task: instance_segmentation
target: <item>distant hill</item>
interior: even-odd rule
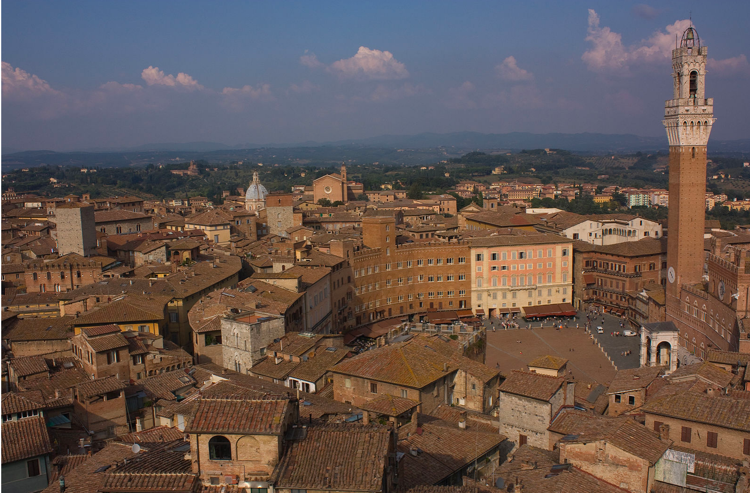
[[[386,135],[368,138],[323,142],[283,143],[261,145],[248,143],[234,146],[216,142],[155,143],[129,148],[100,148],[69,152],[40,151],[8,152],[3,148],[2,166],[12,168],[46,165],[116,166],[136,166],[152,163],[171,163],[202,159],[216,163],[246,160],[265,162],[323,165],[341,161],[360,162],[378,161],[383,163],[412,165],[429,163],[477,150],[488,151],[498,150],[511,151],[545,148],[563,149],[579,153],[602,154],[625,154],[639,151],[648,152],[668,149],[667,137],[646,137],[629,134],[611,134],[589,133],[567,134],[560,133],[538,134],[519,132],[500,134],[486,134],[475,132],[456,132],[447,134],[425,133],[414,135]],[[709,145],[709,153],[734,154],[750,154],[750,139],[728,141],[712,140]]]

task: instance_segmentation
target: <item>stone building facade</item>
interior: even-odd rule
[[[75,253],[82,256],[88,256],[96,253],[96,225],[93,205],[78,203],[69,203],[56,208],[54,221],[56,226],[58,252],[61,256],[70,253]]]
[[[282,337],[285,332],[284,318],[258,312],[254,313],[244,312],[231,317],[223,318],[221,322],[222,349],[223,367],[242,373],[247,373],[252,366],[266,358],[266,348],[277,339]]]
[[[273,193],[267,195],[265,199],[266,221],[268,228],[268,233],[283,237],[287,237],[286,229],[295,226],[294,221],[293,205],[294,199],[292,193]]]

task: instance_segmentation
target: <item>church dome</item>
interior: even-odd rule
[[[259,180],[258,173],[254,171],[253,175],[253,179],[248,188],[246,192],[246,201],[255,200],[264,200],[268,194],[267,189],[261,184]]]
[[[252,183],[248,188],[246,194],[246,200],[264,200],[268,194],[267,190],[262,184],[258,183]]]

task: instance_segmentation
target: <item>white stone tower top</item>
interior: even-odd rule
[[[672,50],[672,61],[674,84],[674,98],[665,102],[665,119],[663,123],[666,129],[670,146],[706,146],[708,141],[713,122],[713,98],[705,99],[705,80],[707,56],[707,48],[700,45],[700,39],[695,29],[691,25],[683,34],[679,47]]]

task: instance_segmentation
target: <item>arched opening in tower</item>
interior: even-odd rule
[[[690,74],[690,88],[689,86],[690,94],[689,98],[696,98],[698,81],[697,80],[697,75],[698,75],[696,71],[692,71]]]

